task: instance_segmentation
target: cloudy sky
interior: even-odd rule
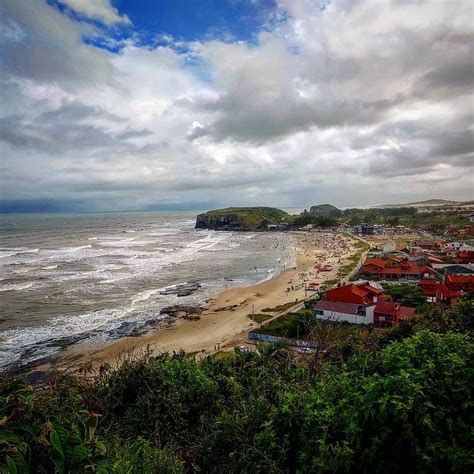
[[[95,210],[169,208],[204,208],[228,205],[268,205],[298,207],[327,202],[342,206],[378,204],[435,198],[474,200],[473,148],[474,8],[473,1],[332,0],[1,0],[0,5],[0,192],[3,210]]]

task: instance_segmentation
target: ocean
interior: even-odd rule
[[[176,304],[203,304],[225,288],[253,284],[269,278],[284,268],[294,264],[294,249],[291,236],[286,233],[259,233],[210,231],[194,229],[196,211],[151,211],[77,214],[32,214],[0,215],[0,370],[35,363],[57,356],[64,347],[84,343],[100,343],[126,336],[138,335],[159,326],[164,317],[159,311],[166,306]],[[166,294],[176,286],[185,283],[197,283],[201,286],[191,295]]]

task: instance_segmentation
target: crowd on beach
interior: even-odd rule
[[[300,251],[308,263],[298,275],[299,281],[295,283],[293,280],[287,282],[291,285],[287,288],[286,292],[302,289],[306,288],[306,284],[314,279],[327,280],[334,278],[337,273],[337,267],[354,251],[354,247],[350,238],[341,234],[333,233],[309,233],[299,239]]]

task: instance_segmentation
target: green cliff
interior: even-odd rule
[[[278,225],[290,224],[293,218],[286,212],[276,208],[266,207],[231,207],[227,208],[214,210],[198,215],[196,219],[196,228],[217,229],[223,230],[228,229],[242,230],[265,229],[269,225],[275,224]]]

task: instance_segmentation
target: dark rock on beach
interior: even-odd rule
[[[192,294],[200,288],[202,288],[200,284],[196,282],[192,282],[190,283],[186,283],[177,285],[166,289],[160,292],[161,295],[175,295],[179,297],[188,296]]]
[[[203,311],[203,308],[198,306],[184,305],[174,305],[163,308],[160,312],[160,314],[166,314],[172,317],[177,318],[181,318],[187,320],[196,320],[200,319],[200,316]]]

